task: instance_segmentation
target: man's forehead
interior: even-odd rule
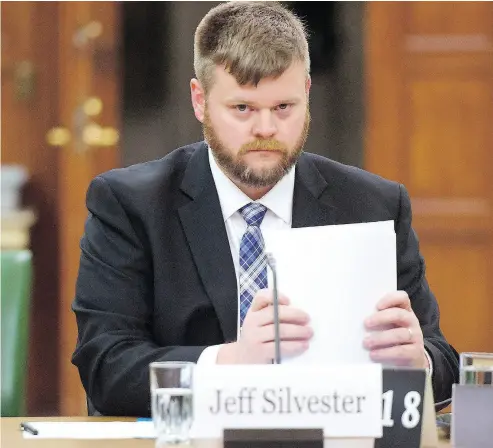
[[[305,88],[306,74],[302,66],[293,65],[277,77],[270,77],[262,78],[257,85],[252,84],[240,85],[234,76],[227,72],[225,68],[221,66],[216,66],[214,80],[212,89],[223,96],[233,99],[238,98],[255,98],[259,96],[279,96],[279,94],[288,97],[293,97],[293,100],[302,97]]]

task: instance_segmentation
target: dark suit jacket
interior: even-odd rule
[[[201,142],[174,151],[162,159],[108,172],[95,178],[88,189],[87,200],[89,214],[81,244],[80,268],[73,307],[78,323],[78,342],[72,361],[78,367],[81,379],[89,398],[100,413],[112,415],[146,415],[150,414],[149,362],[161,360],[179,360],[196,361],[207,346],[236,340],[237,331],[237,285],[232,257],[218,197],[208,161],[207,145]],[[295,180],[292,225],[296,227],[393,220],[397,237],[398,289],[407,290],[422,327],[426,345],[434,364],[433,382],[436,402],[448,398],[458,375],[458,355],[444,338],[439,328],[439,313],[436,301],[427,284],[424,263],[419,251],[417,238],[411,227],[410,201],[403,186],[356,168],[343,165],[316,155],[303,153],[297,163]]]

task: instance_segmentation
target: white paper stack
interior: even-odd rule
[[[363,339],[367,333],[364,326],[364,320],[376,311],[376,304],[384,295],[397,289],[396,240],[393,221],[291,229],[263,233],[267,251],[274,256],[277,268],[278,290],[289,298],[292,305],[309,313],[314,334],[309,350],[300,356],[290,359],[283,359],[283,363],[322,364],[355,364],[371,362],[368,351],[363,346]],[[273,286],[272,275],[269,269],[269,287]]]

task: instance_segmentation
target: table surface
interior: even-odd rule
[[[40,439],[33,443],[33,439],[25,439],[20,430],[20,423],[24,421],[57,421],[80,422],[103,421],[135,421],[135,418],[107,417],[100,418],[88,417],[17,417],[5,418],[0,418],[1,422],[1,447],[10,448],[90,448],[155,448],[155,440],[122,439],[114,440],[106,439],[106,440],[44,439]],[[188,448],[192,447],[201,448],[222,448],[222,444],[220,440],[195,440]],[[453,446],[447,441],[439,441],[439,448],[450,448]]]

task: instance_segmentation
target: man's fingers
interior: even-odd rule
[[[377,305],[377,309],[380,310],[396,307],[404,309],[408,311],[412,311],[410,300],[408,294],[404,291],[396,291],[391,293],[387,294],[378,301]]]
[[[365,322],[366,329],[375,329],[381,327],[406,327],[414,326],[415,315],[411,312],[401,308],[390,308],[378,312],[369,317]]]
[[[417,344],[407,344],[405,345],[401,345],[385,348],[373,350],[370,351],[370,355],[373,360],[382,363],[400,366],[414,366],[417,358],[421,357],[421,353],[424,349]]]
[[[273,293],[271,290],[263,289],[258,291],[253,300],[249,311],[259,311],[273,304]],[[289,305],[289,300],[284,294],[278,293],[278,303],[281,305]]]
[[[309,322],[310,318],[307,313],[299,309],[290,306],[282,305],[279,308],[279,322],[288,324],[305,325]],[[257,312],[254,316],[256,326],[260,327],[273,324],[274,322],[274,312],[273,307],[267,307]]]
[[[245,319],[241,335],[238,342],[242,359],[257,359],[267,362],[275,357],[275,345],[274,341],[275,329],[273,325],[274,319],[273,292],[268,290],[259,290],[255,297]],[[295,356],[304,352],[308,347],[308,342],[314,331],[306,325],[309,321],[309,316],[304,311],[291,307],[289,299],[285,295],[279,294],[279,319],[280,347],[282,356]]]
[[[313,335],[313,329],[310,327],[291,324],[279,324],[279,337],[282,342],[286,341],[305,340],[309,340]],[[273,342],[275,338],[275,329],[273,325],[267,325],[259,328],[256,333],[255,337],[258,338],[259,342],[264,343]]]
[[[364,346],[369,349],[375,349],[413,343],[422,340],[421,331],[417,329],[411,331],[407,328],[401,327],[379,332],[375,332],[366,337],[364,341]]]

